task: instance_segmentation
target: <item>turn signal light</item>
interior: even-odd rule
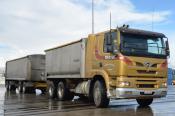
[[[168,63],[166,59],[160,66],[162,68],[167,68]]]
[[[165,82],[161,84],[161,87],[166,88],[167,87],[167,83]]]

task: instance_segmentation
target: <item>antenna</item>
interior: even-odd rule
[[[155,9],[153,9],[152,18],[152,32],[154,29],[154,17]]]
[[[92,34],[94,34],[94,0],[92,0]]]
[[[110,13],[110,32],[111,30],[111,11]]]

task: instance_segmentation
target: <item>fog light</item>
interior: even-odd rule
[[[120,81],[118,86],[122,87],[126,86],[130,86],[130,82],[126,82]]]
[[[161,84],[161,87],[167,87],[167,83],[165,82]]]

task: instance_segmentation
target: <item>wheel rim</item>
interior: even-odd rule
[[[6,84],[6,89],[9,90],[9,86],[10,85]]]
[[[10,91],[11,89],[11,85],[9,83],[8,87]]]
[[[51,87],[49,87],[49,96],[52,97],[53,97],[53,88]]]
[[[26,88],[24,85],[22,89],[25,94]]]
[[[64,86],[63,82],[59,82],[57,91],[58,97],[59,99],[63,99],[64,95]]]
[[[21,92],[21,86],[19,84],[18,89],[18,91]]]
[[[94,89],[93,96],[94,94],[93,98],[94,96],[94,100],[95,104],[99,105],[101,101],[101,94],[99,84],[99,82],[95,84]]]

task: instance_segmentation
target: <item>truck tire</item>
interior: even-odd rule
[[[58,100],[62,101],[66,100],[67,89],[66,86],[65,82],[61,81],[58,82],[57,90],[57,94]]]
[[[19,83],[18,88],[19,93],[23,93],[23,86],[24,85],[20,84]]]
[[[54,83],[52,82],[54,81],[50,81],[48,82],[47,93],[49,98],[52,99],[56,98],[57,97],[56,94],[56,87]]]
[[[24,94],[27,93],[28,93],[28,88],[24,85],[23,84],[22,91]]]
[[[153,98],[149,98],[151,99],[136,99],[137,103],[142,107],[144,107],[148,106],[153,102]]]
[[[5,87],[6,87],[6,91],[10,91],[9,84],[9,82],[6,82]]]
[[[95,84],[94,82],[93,92],[93,96],[94,102],[97,108],[103,108],[107,107],[109,103],[109,99],[107,98],[106,87],[104,81],[100,80],[96,80]]]

